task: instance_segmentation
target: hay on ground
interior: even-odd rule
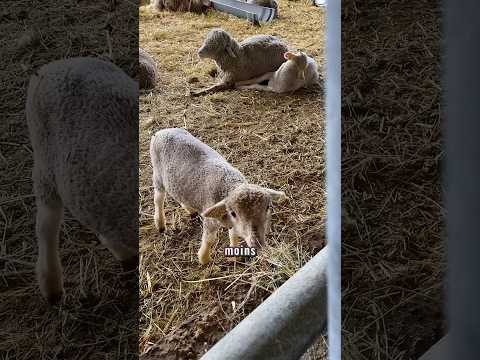
[[[0,46],[2,50],[0,73],[2,92],[0,131],[0,253],[0,358],[31,360],[56,358],[71,359],[132,359],[137,352],[137,282],[125,282],[120,265],[104,247],[100,245],[96,237],[81,226],[66,212],[61,232],[60,250],[64,274],[66,296],[61,307],[50,307],[42,299],[36,284],[34,270],[37,252],[34,230],[35,205],[31,177],[33,161],[24,112],[26,87],[31,74],[42,65],[61,58],[77,56],[109,57],[127,73],[135,74],[138,54],[136,3],[123,1],[112,7],[110,2],[68,0],[64,1],[21,1],[3,1],[0,13]],[[111,28],[110,41],[107,36],[107,28]]]
[[[321,89],[303,90],[293,94],[281,95],[251,91],[230,91],[194,98],[186,96],[189,90],[196,90],[214,84],[214,62],[199,60],[196,54],[208,30],[220,26],[240,40],[255,34],[277,35],[311,55],[323,66],[325,61],[325,11],[304,2],[281,1],[282,19],[260,28],[253,27],[245,20],[217,12],[199,15],[189,13],[153,12],[146,7],[140,8],[140,43],[157,61],[161,80],[153,91],[144,92],[140,99],[140,297],[140,351],[144,358],[174,359],[176,355],[188,359],[197,359],[220,338],[247,315],[324,246],[325,202],[325,139],[323,94]],[[228,243],[226,231],[220,232],[211,264],[200,266],[197,259],[202,227],[198,218],[191,219],[178,204],[168,198],[166,204],[167,230],[165,234],[158,234],[153,223],[153,192],[151,178],[152,173],[148,151],[150,138],[156,131],[169,127],[183,127],[222,154],[254,183],[285,191],[290,198],[285,204],[274,206],[271,232],[268,236],[269,247],[252,261],[229,262],[222,256],[222,249]],[[319,343],[308,359],[325,359],[325,345],[321,339]]]

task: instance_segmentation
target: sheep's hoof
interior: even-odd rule
[[[206,265],[210,263],[211,261],[210,257],[209,259],[199,259],[200,264],[202,265]]]
[[[285,202],[290,199],[285,195],[287,194],[283,194],[279,197],[278,202],[280,204]]]
[[[230,263],[235,264],[235,263],[240,261],[241,259],[241,257],[237,257],[236,256],[232,257],[227,257],[227,262]]]
[[[138,256],[134,256],[134,257],[121,261],[122,268],[124,272],[129,272],[135,270],[137,270],[139,264],[139,260]]]
[[[166,232],[166,227],[164,226],[158,226],[157,224],[156,228],[159,234],[162,234]]]
[[[58,305],[61,302],[63,294],[63,292],[59,292],[57,293],[52,293],[47,295],[46,299],[50,306]]]
[[[203,94],[203,91],[190,91],[189,95],[192,97],[197,97]]]
[[[218,74],[218,70],[217,68],[213,68],[208,71],[208,75],[209,75],[213,78],[215,78]]]
[[[211,262],[212,259],[211,258],[210,254],[204,254],[199,252],[198,254],[198,258],[201,265],[205,265]]]
[[[181,203],[181,205],[180,203],[181,207],[190,215],[191,218],[197,217],[196,216],[198,213],[198,211],[185,205]]]
[[[190,218],[191,220],[195,220],[199,215],[199,213],[197,212],[191,212],[193,213],[189,213]]]
[[[155,217],[154,221],[156,229],[157,229],[160,234],[164,233],[166,230],[165,222],[164,221],[160,221],[160,218]]]
[[[40,292],[44,299],[51,305],[55,305],[59,303],[63,295],[64,290],[63,287],[63,278],[61,274],[61,268],[59,264],[57,264],[49,270],[44,270],[38,262],[36,271],[38,284],[39,286]]]

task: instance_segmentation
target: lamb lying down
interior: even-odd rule
[[[254,78],[271,71],[276,71],[286,60],[283,55],[288,51],[288,46],[280,39],[276,37],[268,35],[256,35],[239,42],[228,33],[222,29],[212,29],[208,33],[202,46],[198,51],[199,58],[205,59],[209,58],[216,62],[219,73],[220,82],[208,88],[191,93],[192,97],[215,92],[228,90],[234,88],[236,82],[243,81]]]
[[[282,64],[275,72],[269,72],[259,77],[235,83],[235,87],[239,89],[253,89],[281,93],[293,92],[303,87],[308,87],[319,82],[318,66],[314,59],[301,52],[297,53],[287,52],[283,55],[287,61]],[[260,83],[268,80],[268,85],[260,85]]]

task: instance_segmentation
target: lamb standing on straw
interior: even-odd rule
[[[211,261],[211,250],[218,231],[222,226],[229,229],[230,246],[237,247],[241,238],[245,239],[249,247],[262,246],[265,242],[265,236],[268,231],[271,214],[272,203],[282,201],[286,199],[285,193],[249,183],[246,178],[223,157],[216,151],[183,129],[174,128],[160,130],[151,138],[150,153],[153,171],[154,200],[155,212],[154,217],[155,225],[160,232],[165,231],[166,223],[164,204],[167,193],[180,204],[189,213],[200,213],[204,221],[201,246],[198,253],[199,262],[204,265]]]

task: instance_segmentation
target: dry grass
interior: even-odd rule
[[[31,180],[32,154],[26,124],[24,110],[26,85],[32,72],[52,60],[75,56],[104,56],[110,52],[104,27],[108,22],[112,28],[112,56],[115,63],[131,74],[135,71],[138,47],[136,5],[133,1],[123,1],[113,10],[108,2],[67,0],[62,2],[54,1],[3,1],[0,16],[0,47],[2,51],[0,71],[2,90],[0,133],[0,267],[0,359],[125,359],[134,357],[137,351],[137,324],[138,296],[136,290],[138,282],[134,280],[126,283],[120,275],[120,266],[98,242],[94,236],[83,228],[67,213],[61,235],[61,252],[65,275],[66,299],[62,306],[50,308],[41,298],[35,281],[34,268],[37,252],[34,234],[34,217],[35,211]]]
[[[442,157],[440,99],[440,11],[438,2],[433,0],[416,0],[406,6],[404,2],[392,1],[388,3],[347,1],[343,4],[342,75],[343,96],[342,181],[342,203],[344,210],[342,241],[342,282],[343,358],[348,359],[416,359],[438,340],[444,330],[444,320],[442,314],[442,283],[445,267],[445,250],[443,242],[444,212],[440,179],[440,161]]]
[[[277,35],[312,55],[324,65],[325,10],[300,2],[284,1],[280,2],[281,20],[257,29],[244,20],[216,12],[205,15],[166,12],[154,13],[144,6],[140,10],[140,45],[156,58],[159,68],[159,81],[155,90],[141,94],[140,103],[140,245],[141,253],[140,276],[140,351],[146,357],[195,359],[240,321],[302,266],[324,244],[325,199],[324,178],[325,172],[324,105],[321,89],[301,91],[293,95],[274,95],[266,93],[229,91],[196,98],[187,97],[188,89],[199,89],[216,81],[208,73],[214,66],[213,62],[197,60],[196,52],[209,29],[221,26],[239,39],[260,33]],[[166,127],[183,127],[220,152],[253,182],[285,191],[290,198],[288,202],[274,208],[271,232],[268,239],[271,246],[257,258],[248,263],[226,261],[221,252],[228,242],[225,231],[219,234],[213,262],[207,266],[200,266],[197,259],[201,228],[199,219],[192,219],[173,201],[167,200],[167,233],[159,235],[154,228],[150,162],[148,151],[150,137],[155,132]],[[325,346],[321,341],[311,358],[324,359]]]

